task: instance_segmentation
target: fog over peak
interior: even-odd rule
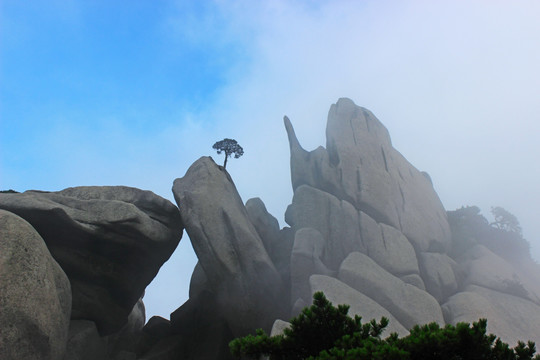
[[[224,138],[235,138],[244,149],[245,155],[226,164],[244,201],[259,196],[283,227],[285,209],[292,199],[287,138],[282,118],[289,116],[301,144],[307,151],[325,145],[326,119],[330,106],[343,96],[368,109],[388,128],[394,147],[421,171],[427,171],[446,210],[477,204],[488,219],[491,206],[503,206],[520,220],[524,237],[531,242],[533,258],[540,259],[540,232],[536,217],[539,201],[540,168],[537,164],[540,106],[537,99],[540,92],[540,3],[535,1],[411,2],[339,1],[206,2],[195,6],[173,0],[147,12],[143,5],[128,9],[75,1],[48,7],[38,1],[33,12],[18,12],[15,5],[3,4],[1,57],[0,180],[1,188],[57,190],[71,186],[121,184],[150,190],[172,200],[171,185],[199,156],[210,155],[220,164],[224,160],[211,149],[213,143]],[[175,253],[146,292],[147,315],[159,314],[166,317],[186,296],[195,259],[186,236]],[[48,40],[59,47],[39,48],[37,24],[46,25]],[[107,9],[101,27],[96,19],[101,5]]]

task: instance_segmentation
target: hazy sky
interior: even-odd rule
[[[288,145],[282,119],[288,114],[302,144],[308,151],[324,144],[328,107],[344,96],[371,110],[388,128],[395,148],[420,170],[429,172],[443,204],[449,211],[465,205],[478,205],[490,220],[490,206],[502,206],[518,217],[535,258],[540,260],[540,229],[538,218],[540,202],[540,1],[404,1],[79,1],[75,0],[37,1],[0,0],[0,188],[21,191],[32,189],[53,191],[79,185],[125,185],[150,190],[174,202],[171,191],[173,180],[184,175],[190,164],[203,155],[211,155],[220,163],[224,160],[211,149],[213,143],[226,137],[237,139],[246,155],[228,162],[228,168],[244,200],[259,196],[283,226],[284,212],[292,197]],[[146,292],[147,319],[156,314],[166,317],[186,300],[190,277],[196,258],[185,233],[182,242]]]

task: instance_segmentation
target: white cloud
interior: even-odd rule
[[[299,3],[278,1],[269,3],[237,2],[230,8],[227,3],[219,3],[237,28],[256,29],[256,36],[245,43],[251,62],[231,74],[230,82],[201,117],[220,119],[212,134],[216,140],[225,137],[235,137],[246,150],[243,158],[229,162],[229,169],[244,199],[259,195],[282,224],[284,211],[292,196],[288,159],[288,146],[282,120],[284,113],[290,117],[305,148],[311,149],[324,144],[326,114],[331,103],[343,95],[372,110],[389,129],[395,145],[415,166],[430,173],[447,209],[477,204],[487,216],[491,205],[501,205],[517,215],[522,223],[525,235],[533,244],[534,257],[540,258],[540,231],[536,224],[536,207],[540,200],[538,185],[540,178],[536,157],[540,150],[537,143],[540,108],[536,100],[540,89],[540,50],[537,45],[540,41],[539,6],[537,2],[359,2],[322,2],[310,9]]]
[[[372,111],[389,129],[395,147],[415,166],[430,173],[444,205],[450,210],[465,205],[479,205],[487,215],[492,204],[505,207],[520,219],[525,235],[532,243],[536,258],[540,258],[540,233],[536,217],[539,196],[540,168],[537,164],[540,106],[537,100],[540,89],[540,3],[536,1],[383,1],[276,1],[262,2],[240,1],[212,3],[210,11],[199,15],[174,14],[165,21],[171,36],[186,36],[194,43],[211,44],[226,51],[235,51],[244,56],[229,67],[226,76],[227,84],[214,95],[213,100],[195,112],[171,116],[171,126],[147,137],[131,133],[125,128],[106,128],[91,134],[97,141],[76,135],[71,146],[82,146],[87,153],[81,160],[89,164],[99,163],[111,177],[102,176],[91,169],[70,178],[77,185],[83,177],[96,182],[109,178],[125,181],[127,185],[149,189],[172,200],[170,189],[174,178],[183,176],[189,165],[201,155],[212,155],[218,163],[223,159],[210,148],[214,142],[226,137],[235,138],[245,148],[245,156],[228,162],[228,168],[244,200],[256,196],[261,197],[271,213],[283,223],[284,210],[291,200],[288,145],[282,121],[283,114],[289,116],[304,147],[309,150],[325,143],[326,114],[331,104],[341,97],[348,97]],[[177,264],[183,261],[191,267],[195,260],[187,245],[182,247],[187,253],[176,253],[147,291],[146,300],[148,314],[166,316],[186,299],[190,271]],[[106,135],[111,143],[131,144],[131,148],[101,148],[96,138]],[[175,298],[174,303],[158,304],[158,297]]]

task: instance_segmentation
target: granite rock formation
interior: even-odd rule
[[[414,324],[472,322],[486,316],[489,330],[514,346],[517,340],[533,340],[540,344],[540,270],[528,252],[528,243],[518,235],[492,228],[485,219],[469,209],[446,212],[427,173],[418,170],[393,148],[387,129],[369,111],[341,98],[329,111],[325,145],[310,152],[302,149],[289,119],[284,118],[291,150],[291,177],[294,195],[284,217],[288,226],[281,229],[260,198],[249,199],[244,205],[228,172],[208,157],[199,158],[173,186],[173,194],[178,206],[149,192],[126,187],[76,187],[57,192],[0,193],[0,324],[10,324],[8,330],[0,329],[0,358],[48,358],[56,360],[101,359],[107,360],[230,359],[228,341],[261,328],[275,334],[283,331],[289,319],[311,303],[313,293],[321,290],[333,304],[350,304],[350,315],[360,315],[366,321],[384,316],[391,320],[387,331],[405,335]],[[171,314],[170,320],[153,316],[145,326],[145,309],[141,299],[145,288],[177,246],[185,226],[199,261],[192,274],[188,300]]]
[[[527,252],[513,250],[511,256],[504,256],[512,246],[501,240],[501,234],[488,226],[481,232],[483,239],[475,240],[473,231],[454,226],[464,239],[457,241],[451,231],[446,212],[435,191],[430,176],[416,169],[393,147],[387,130],[369,110],[356,106],[350,99],[340,99],[329,111],[326,135],[326,148],[320,147],[310,152],[301,147],[289,118],[284,119],[291,149],[291,174],[294,196],[284,218],[296,235],[291,260],[291,304],[308,305],[306,287],[311,286],[311,293],[324,289],[329,299],[347,300],[352,308],[364,307],[363,319],[379,318],[383,312],[405,330],[414,325],[435,321],[441,324],[463,321],[473,322],[483,316],[488,318],[488,329],[513,346],[518,339],[540,341],[535,314],[527,319],[525,313],[540,313],[538,297],[540,271]],[[293,305],[292,314],[297,314],[299,305]],[[491,245],[489,249],[480,244]]]
[[[230,176],[224,168],[218,165],[209,157],[203,157],[195,162],[188,170],[183,178],[175,179],[173,187],[173,193],[181,213],[181,217],[205,275],[209,291],[214,294],[215,305],[235,335],[244,334],[257,327],[266,327],[269,331],[279,310],[276,306],[279,302],[283,284],[280,276],[268,254],[259,233],[251,221],[247,211]]]
[[[68,338],[69,321],[71,310],[71,290],[68,278],[53,258],[39,234],[23,219],[12,213],[0,209],[0,359],[46,359],[61,360],[64,355]]]
[[[285,124],[289,139],[291,154],[291,175],[294,192],[302,185],[308,185],[335,196],[342,201],[346,201],[356,209],[365,213],[378,222],[389,225],[401,231],[413,245],[421,251],[443,251],[450,247],[450,231],[446,218],[446,214],[429,178],[415,168],[397,151],[393,148],[388,131],[373,114],[366,109],[357,106],[349,99],[341,98],[329,111],[326,134],[327,149],[320,147],[312,152],[304,151],[297,139],[290,120],[285,116]]]
[[[93,320],[102,336],[117,332],[126,324],[128,316],[148,285],[155,276],[161,266],[171,255],[181,238],[182,226],[178,210],[172,203],[150,192],[128,187],[76,187],[57,192],[30,191],[19,194],[0,194],[0,208],[13,212],[26,220],[42,237],[52,255],[69,278],[73,295],[71,319]]]
[[[450,230],[445,211],[429,179],[412,165],[392,147],[388,131],[368,110],[358,107],[350,99],[340,99],[337,104],[332,105],[328,117],[327,132],[327,148],[320,147],[310,153],[302,149],[289,119],[285,116],[285,125],[289,138],[291,153],[291,173],[294,195],[292,203],[287,210],[285,220],[297,234],[307,229],[316,229],[323,237],[312,237],[311,243],[316,245],[318,257],[321,263],[317,268],[327,268],[335,273],[334,277],[355,289],[391,314],[402,325],[408,328],[417,323],[437,322],[444,323],[442,312],[437,299],[427,291],[420,269],[424,268],[422,260],[430,254],[444,254],[451,246]],[[291,265],[291,279],[309,278],[309,271],[316,275],[322,272]],[[291,303],[295,303],[298,292],[292,291]],[[301,300],[306,301],[304,294]]]

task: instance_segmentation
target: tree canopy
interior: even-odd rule
[[[222,140],[215,143],[212,147],[216,150],[218,154],[225,153],[224,168],[226,168],[227,160],[230,156],[234,154],[234,158],[238,158],[242,156],[244,152],[243,148],[238,144],[236,140],[227,138]]]
[[[322,292],[316,292],[313,297],[313,305],[304,309],[301,314],[290,320],[290,327],[285,329],[283,334],[270,337],[262,329],[258,329],[255,334],[233,340],[230,344],[231,353],[238,358],[243,357],[258,359],[262,356],[269,356],[271,360],[292,360],[296,359],[321,360],[354,360],[358,359],[375,360],[446,360],[469,359],[518,360],[540,360],[540,355],[534,355],[536,351],[534,342],[525,343],[520,341],[516,347],[512,348],[492,334],[486,335],[487,319],[481,319],[473,324],[461,323],[442,327],[435,323],[413,327],[408,335],[400,339],[396,333],[390,334],[385,340],[380,337],[389,322],[384,316],[379,323],[373,320],[362,325],[359,315],[352,318],[347,315],[350,306],[345,305],[333,306],[326,298]]]
[[[490,224],[499,229],[514,232],[520,235],[522,234],[522,230],[518,220],[515,215],[511,214],[510,212],[505,209],[501,207],[492,207],[491,210],[495,221]]]

